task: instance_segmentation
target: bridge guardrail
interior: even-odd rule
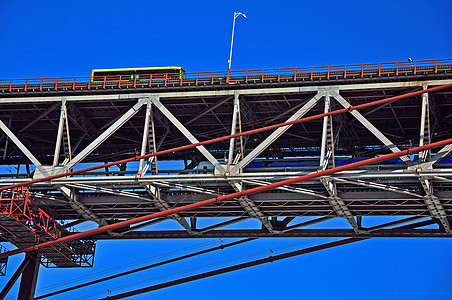
[[[158,74],[140,75],[141,78],[119,75],[99,77],[71,77],[16,79],[0,79],[0,92],[21,92],[75,90],[88,89],[141,88],[146,87],[204,85],[239,84],[249,84],[275,82],[333,80],[355,78],[364,78],[417,75],[434,74],[452,72],[452,59],[438,59],[436,60],[424,60],[408,62],[396,62],[361,64],[291,68],[226,71],[184,73],[182,77],[178,74]]]

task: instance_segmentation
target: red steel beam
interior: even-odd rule
[[[17,254],[32,251],[44,247],[50,246],[59,243],[63,243],[78,239],[82,239],[100,233],[117,229],[153,219],[167,216],[173,214],[178,213],[213,204],[258,193],[272,189],[317,178],[334,174],[340,172],[400,157],[400,156],[409,155],[435,148],[443,147],[452,143],[452,138],[445,140],[385,155],[326,170],[318,170],[317,172],[301,176],[246,190],[226,195],[213,198],[179,207],[120,222],[113,224],[63,237],[55,240],[42,243],[31,246],[0,253],[0,258],[7,257]]]
[[[270,130],[285,126],[292,125],[304,122],[322,118],[326,116],[334,115],[360,109],[383,104],[421,94],[446,89],[452,87],[452,84],[447,84],[427,89],[379,100],[329,112],[315,115],[291,121],[268,126],[243,132],[204,141],[183,146],[177,147],[140,156],[137,156],[109,163],[82,169],[33,180],[8,186],[0,187],[0,191],[33,184],[59,178],[73,175],[98,169],[112,166],[151,157],[188,149],[203,145],[209,144],[238,137]]]

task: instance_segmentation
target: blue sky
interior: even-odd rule
[[[92,68],[138,67],[176,65],[186,68],[187,72],[226,70],[230,44],[233,11],[247,13],[248,19],[237,19],[232,66],[233,70],[331,65],[398,61],[448,58],[452,58],[452,1],[280,1],[103,1],[14,1],[0,0],[0,79],[46,77],[89,76]],[[175,298],[256,299],[289,297],[293,299],[347,299],[361,297],[365,299],[448,299],[451,293],[452,261],[450,257],[452,243],[450,239],[380,239],[365,241],[170,288],[135,298],[140,299],[170,299]],[[217,246],[220,241],[176,241],[98,242],[94,269],[58,270],[40,268],[38,290],[56,282],[69,280],[171,251],[210,242],[202,247]],[[94,299],[105,296],[115,287],[259,251],[270,253],[270,249],[301,242],[301,240],[280,240],[270,239],[250,243],[185,262],[50,299],[72,299],[90,293],[101,292]],[[20,256],[10,258],[7,277],[0,278],[2,287],[24,257]],[[328,241],[323,239],[304,245],[309,246]]]

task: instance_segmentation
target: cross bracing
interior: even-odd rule
[[[38,172],[56,174],[87,163],[105,163],[151,151],[147,137],[150,133],[142,128],[151,127],[146,106],[155,106],[152,112],[152,138],[157,150],[213,138],[325,112],[324,101],[328,96],[331,110],[370,102],[452,82],[446,74],[433,79],[399,82],[381,80],[358,83],[351,81],[333,85],[304,85],[297,87],[275,84],[263,86],[238,85],[217,90],[193,89],[163,92],[117,94],[109,93],[55,95],[51,93],[36,97],[31,94],[6,95],[0,99],[2,125],[3,165],[25,165],[18,174],[2,174],[2,184],[6,185],[37,177]],[[52,184],[36,184],[31,187],[64,219],[81,219],[101,221],[128,219],[206,199],[215,194],[222,195],[314,171],[318,168],[322,147],[324,120],[320,119],[284,127],[280,130],[264,132],[160,156],[154,164],[162,166],[171,161],[182,161],[184,166],[171,170],[159,168],[159,174],[152,174],[150,168],[142,175],[133,164],[99,170],[90,174],[53,180]],[[177,216],[182,230],[197,232],[196,218],[210,217],[255,218],[260,220],[264,229],[277,235],[279,231],[273,232],[271,218],[329,216],[347,218],[356,232],[360,231],[355,220],[364,216],[429,216],[439,220],[440,228],[447,227],[451,207],[449,192],[452,184],[444,179],[450,178],[449,150],[430,155],[430,168],[415,168],[429,164],[429,159],[419,162],[416,157],[365,167],[318,180],[309,181],[208,207],[200,208]],[[332,142],[325,146],[323,154],[332,159],[330,148],[334,150],[334,159],[340,164],[371,157],[425,143],[419,136],[421,124],[432,140],[450,137],[449,125],[452,110],[450,89],[429,93],[429,105],[435,107],[426,128],[421,116],[426,107],[421,94],[362,110],[329,117]],[[63,138],[59,131],[68,132],[73,155],[55,149]],[[61,192],[64,188],[73,190],[79,209]],[[61,113],[63,106],[67,122],[61,126]],[[425,181],[434,191],[426,194]],[[158,190],[158,196],[151,194],[149,189]],[[333,182],[334,190],[328,189],[328,182]]]

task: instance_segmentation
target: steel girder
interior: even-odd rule
[[[11,119],[11,126],[1,123],[3,130],[11,141],[18,131],[16,149],[8,147],[10,156],[2,164],[16,163],[21,154],[16,150],[27,151],[25,157],[38,167],[39,161],[52,157],[54,170],[74,168],[78,163],[108,161],[134,154],[149,141],[145,130],[137,137],[137,127],[149,128],[145,113],[140,108],[151,101],[170,122],[156,120],[154,132],[156,139],[162,141],[171,134],[171,145],[185,144],[187,138],[193,143],[199,140],[214,137],[229,126],[232,134],[240,121],[245,129],[274,122],[300,118],[308,112],[312,114],[323,112],[324,108],[317,104],[323,96],[334,98],[344,107],[431,86],[450,83],[449,79],[433,81],[398,82],[301,87],[241,88],[235,90],[174,92],[155,94],[114,94],[39,98],[27,97],[0,99],[0,106],[5,105],[17,112],[22,111],[32,114],[27,105],[41,105],[32,127],[15,113]],[[86,214],[63,199],[71,193],[55,190],[55,186],[74,190],[75,199],[88,213],[90,220],[126,219],[206,199],[213,194],[222,195],[236,191],[244,184],[253,187],[315,170],[316,166],[308,164],[323,150],[326,158],[329,147],[334,147],[335,155],[341,159],[370,157],[383,153],[386,146],[394,151],[408,147],[411,137],[413,145],[419,143],[419,116],[426,106],[414,96],[402,105],[395,101],[390,106],[382,106],[375,110],[351,113],[361,125],[344,115],[346,120],[362,138],[360,148],[337,130],[339,141],[326,146],[321,121],[285,127],[272,133],[247,137],[244,143],[244,157],[233,163],[235,144],[234,140],[207,147],[199,147],[202,152],[186,151],[182,154],[166,155],[160,160],[183,159],[202,161],[206,159],[212,164],[212,169],[179,170],[180,175],[167,174],[133,176],[139,171],[128,166],[126,171],[116,170],[90,176],[55,179],[52,184],[35,184],[33,189],[43,195],[42,199],[66,220]],[[277,190],[227,202],[220,205],[180,214],[178,220],[188,232],[201,232],[193,218],[222,216],[231,218],[228,222],[235,222],[249,216],[260,220],[268,233],[283,236],[284,228],[273,229],[277,217],[324,216],[343,216],[350,222],[356,235],[361,233],[356,217],[414,215],[435,217],[446,229],[451,213],[451,190],[449,165],[432,168],[409,168],[405,165],[394,164],[378,166],[284,187]],[[61,104],[69,104],[64,124],[82,149],[64,166],[55,164],[57,146],[37,148],[35,141],[44,140],[42,133],[52,132],[58,145],[61,118],[55,109]],[[446,114],[451,111],[450,91],[435,93],[437,103]],[[447,146],[419,165],[434,164],[447,157],[451,147]],[[243,102],[250,108],[255,124],[246,123],[239,114]],[[436,187],[431,199],[426,193],[425,180]],[[4,179],[3,184],[26,180],[11,176]],[[330,116],[325,126],[333,128],[338,120]],[[261,168],[247,165],[257,156]],[[90,142],[88,132],[97,132],[98,137]],[[441,136],[450,136],[450,132],[436,132]],[[192,218],[192,225],[188,224],[185,218]],[[222,227],[220,221],[210,226]],[[42,173],[60,171],[45,169]],[[387,124],[389,114],[394,120]],[[148,191],[153,188],[160,196]],[[168,148],[168,144],[162,143],[161,148]],[[437,122],[451,122],[446,118]],[[425,111],[422,119],[427,119]],[[369,129],[374,135],[367,134]]]

